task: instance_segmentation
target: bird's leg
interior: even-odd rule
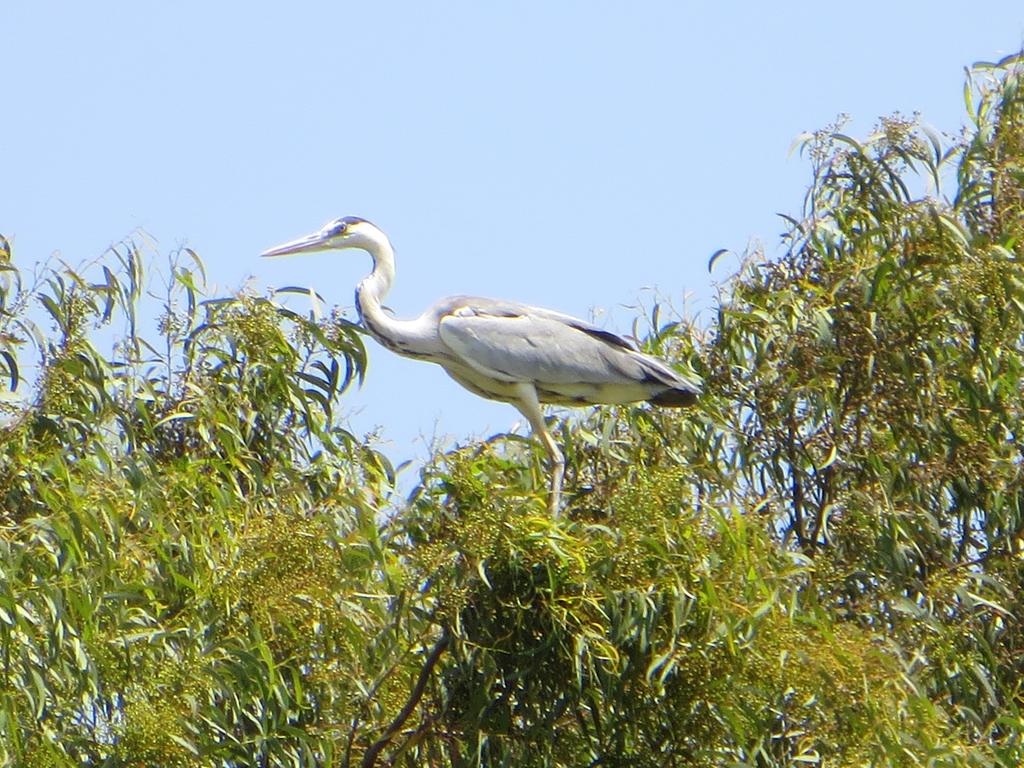
[[[534,386],[528,383],[522,383],[516,386],[519,391],[519,397],[515,404],[530,423],[533,432],[541,441],[549,455],[551,472],[548,511],[555,518],[559,516],[560,499],[565,463],[563,454],[558,445],[547,429],[540,404]]]
[[[551,459],[551,481],[549,501],[549,512],[553,518],[558,518],[560,511],[560,498],[564,475],[565,462],[562,452],[546,429],[542,434],[542,438],[546,445]]]

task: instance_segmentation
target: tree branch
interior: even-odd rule
[[[406,703],[381,736],[365,753],[360,768],[373,768],[380,753],[384,749],[394,736],[398,732],[415,709],[423,695],[433,669],[450,642],[450,637],[447,627],[443,627],[440,637],[431,650],[420,672],[416,683]]]

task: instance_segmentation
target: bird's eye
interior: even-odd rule
[[[328,237],[336,237],[344,234],[347,228],[347,222],[339,221],[328,225],[327,230]]]

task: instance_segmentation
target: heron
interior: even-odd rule
[[[360,217],[347,216],[330,221],[317,231],[266,250],[261,256],[272,257],[344,249],[364,249],[374,263],[370,274],[358,284],[355,295],[356,309],[365,330],[381,345],[397,354],[439,364],[456,382],[481,397],[513,404],[521,412],[548,454],[550,469],[548,508],[553,517],[559,513],[565,462],[561,449],[547,428],[541,404],[576,406],[648,402],[658,406],[679,407],[692,406],[701,392],[700,379],[679,373],[661,359],[642,352],[624,338],[582,320],[552,310],[500,300],[462,295],[443,298],[414,319],[398,320],[385,311],[383,301],[395,278],[395,253],[388,237],[379,227]]]

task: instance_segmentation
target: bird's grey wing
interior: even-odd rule
[[[626,381],[660,381],[668,385],[678,382],[678,377],[660,362],[634,351],[631,345],[613,334],[594,328],[571,317],[529,307],[495,303],[493,307],[466,306],[454,307],[440,318],[439,331],[441,339],[457,359],[484,375],[506,382],[528,381],[552,384],[602,384]]]
[[[573,316],[545,308],[513,302],[481,297],[460,295],[450,297],[438,305],[442,315],[456,314],[501,317],[530,317],[551,320],[600,339],[611,345],[635,351],[636,347],[624,338]]]

